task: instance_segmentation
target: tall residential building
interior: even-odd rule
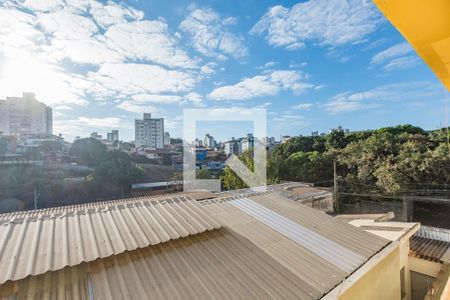
[[[109,142],[113,142],[113,143],[117,141],[119,141],[119,131],[117,130],[112,130],[112,132],[108,133],[107,134],[107,139]]]
[[[52,134],[52,109],[46,105],[36,100],[34,93],[23,93],[22,97],[9,97],[5,100],[0,100],[0,130],[3,134],[8,135],[45,134]]]
[[[169,146],[170,144],[170,138],[171,140],[170,133],[168,132],[164,132],[164,146]]]
[[[241,152],[244,152],[248,150],[252,150],[254,148],[254,144],[255,138],[254,140],[253,134],[247,134],[247,137],[244,137],[241,141]]]
[[[136,148],[145,147],[160,149],[164,147],[164,118],[151,118],[151,113],[143,113],[143,119],[135,119],[135,144]]]
[[[233,137],[232,136],[231,140],[225,142],[224,145],[224,151],[227,156],[231,156],[232,154],[236,154],[236,155],[240,154],[241,150],[241,146],[240,142]]]
[[[204,143],[203,145],[208,148],[210,149],[214,149],[216,146],[216,142],[214,138],[214,137],[209,134],[206,134],[204,139]]]

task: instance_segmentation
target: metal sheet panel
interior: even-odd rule
[[[448,254],[450,247],[450,242],[446,241],[431,239],[423,237],[417,236],[412,236],[410,242],[410,254],[420,258],[428,259],[436,261],[449,263],[450,261]]]
[[[365,258],[347,248],[342,246],[299,224],[247,198],[233,199],[230,203],[265,224],[291,239],[332,264],[349,273],[365,262]]]
[[[389,244],[389,241],[320,212],[285,198],[279,194],[269,193],[258,194],[247,198],[277,214],[321,236],[321,240],[327,239],[333,245],[338,245],[337,249],[343,247],[360,256],[363,260],[360,265],[356,266],[350,271],[345,271],[304,246],[303,243],[299,243],[232,204],[231,202],[244,197],[238,196],[215,200],[202,201],[202,203],[210,215],[220,222],[222,226],[232,229],[249,240],[297,276],[299,284],[306,284],[321,292],[322,296],[326,294],[373,256]]]
[[[145,247],[219,228],[220,226],[208,216],[197,202],[183,198],[172,197],[168,199],[157,201],[136,201],[124,204],[113,204],[83,207],[56,210],[42,210],[38,213],[34,212],[20,214],[10,218],[5,217],[0,225],[0,283],[10,280],[17,280],[30,275],[36,275],[93,260],[119,254],[123,252]]]
[[[9,299],[25,298],[38,299],[319,299],[323,293],[297,277],[255,245],[234,232],[222,228],[192,236],[102,259],[57,271],[17,281],[13,284],[9,283],[1,286],[0,296]]]

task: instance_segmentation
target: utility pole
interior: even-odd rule
[[[40,197],[40,193],[38,193],[36,188],[34,188],[34,210],[37,210],[37,206],[39,195]]]
[[[336,214],[339,213],[339,206],[338,191],[337,174],[336,165],[336,161],[334,161],[333,164],[333,184],[334,182],[333,189],[334,207],[334,209]]]

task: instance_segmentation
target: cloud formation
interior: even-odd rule
[[[50,104],[67,103],[86,105],[88,98],[105,101],[109,97],[121,99],[125,98],[133,100],[133,96],[141,94],[188,93],[192,91],[205,75],[214,74],[214,63],[208,63],[201,66],[201,59],[188,55],[186,51],[179,46],[179,38],[174,34],[170,33],[166,21],[160,18],[153,20],[145,20],[143,12],[128,6],[110,1],[106,3],[94,0],[5,0],[0,5],[0,59],[4,58],[9,64],[9,70],[16,70],[13,74],[0,72],[0,84],[5,87],[0,96],[17,95],[26,89],[35,91],[39,98]],[[34,71],[40,80],[27,79],[26,72]],[[20,81],[12,75],[24,74]],[[29,66],[24,65],[25,60]]]
[[[333,97],[322,106],[331,114],[336,114],[380,107],[387,102],[391,102],[408,101],[412,103],[414,101],[420,101],[429,97],[438,96],[436,86],[427,82],[418,81],[418,82],[399,83],[383,85],[366,91],[354,93],[348,92],[338,94]]]
[[[234,85],[224,86],[214,89],[207,97],[214,100],[247,100],[258,97],[265,96],[273,96],[282,91],[289,90],[295,93],[299,93],[303,91],[314,87],[312,84],[305,82],[308,77],[304,72],[289,70],[279,70],[248,78],[246,78]]]
[[[248,55],[248,48],[245,46],[243,37],[231,32],[228,27],[236,22],[234,18],[222,20],[218,13],[212,9],[200,9],[198,8],[191,11],[189,15],[181,22],[180,29],[190,37],[193,46],[196,50],[204,55],[217,58],[223,60],[229,57],[237,58],[241,58]]]
[[[390,47],[378,53],[373,56],[370,63],[372,66],[379,65],[383,65],[383,70],[388,71],[407,69],[415,66],[419,64],[420,60],[418,56],[414,54],[414,50],[410,44],[406,42],[403,42]]]
[[[285,7],[280,5],[269,8],[267,12],[253,27],[250,32],[251,34],[260,35],[264,34],[267,42],[271,45],[277,47],[283,47],[289,50],[297,49],[305,46],[308,42],[324,46],[333,47],[364,42],[369,34],[374,32],[381,20],[380,16],[372,2],[360,0],[310,0],[308,1],[299,3],[290,8]]]

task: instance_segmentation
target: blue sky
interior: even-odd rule
[[[0,97],[20,95],[24,91],[35,92],[38,99],[54,108],[54,134],[62,133],[68,140],[96,131],[104,135],[112,129],[119,129],[122,140],[133,140],[135,118],[140,118],[143,112],[150,112],[156,117],[166,117],[166,129],[174,136],[182,136],[182,109],[187,108],[266,108],[268,112],[268,135],[278,138],[282,135],[307,135],[316,130],[324,132],[339,125],[352,130],[367,129],[404,123],[411,123],[431,130],[445,124],[444,89],[434,75],[402,37],[378,11],[371,1],[354,0],[264,1],[148,1],[46,0],[3,0],[0,5]],[[220,141],[233,136],[244,136],[249,127],[231,123],[203,124],[200,133],[208,131]]]

